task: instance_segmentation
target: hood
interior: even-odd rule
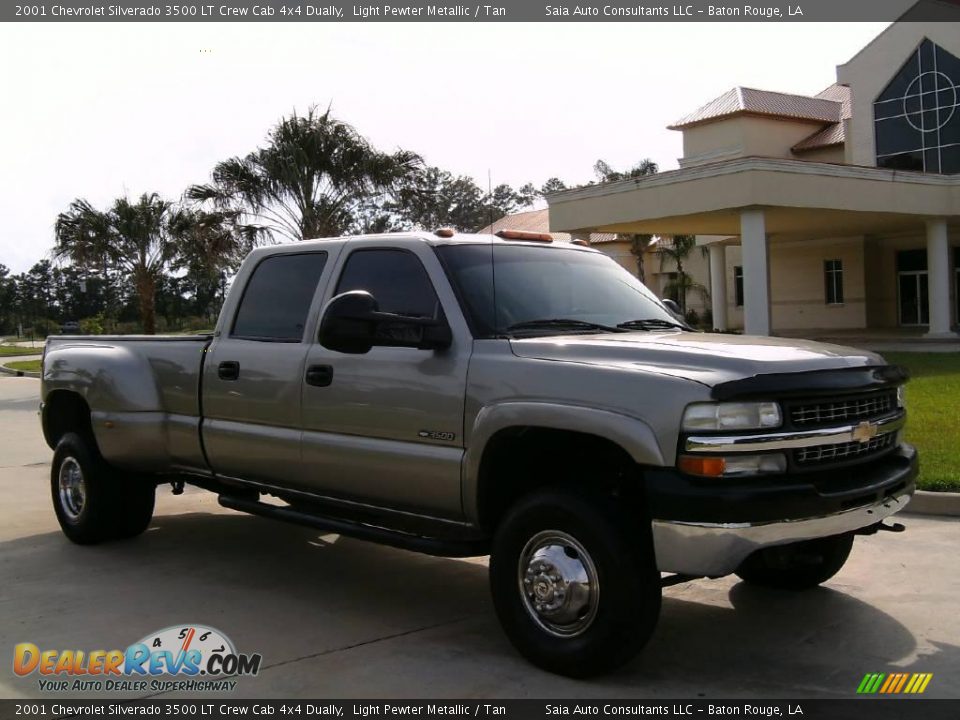
[[[760,374],[783,373],[856,367],[887,364],[881,357],[871,352],[843,346],[796,339],[677,331],[639,331],[629,333],[578,335],[564,335],[510,340],[512,352],[519,357],[552,361],[561,361],[652,372],[693,380],[709,386]]]

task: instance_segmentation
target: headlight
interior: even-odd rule
[[[684,431],[712,431],[757,429],[778,427],[782,421],[779,405],[774,402],[731,402],[727,403],[696,403],[688,406],[683,414],[682,427]]]
[[[896,396],[896,403],[898,408],[905,408],[905,386],[901,385],[897,387]]]

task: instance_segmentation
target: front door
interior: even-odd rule
[[[319,494],[361,503],[398,508],[425,515],[453,518],[461,516],[460,468],[463,455],[464,400],[471,339],[448,283],[436,289],[424,265],[431,267],[434,276],[445,280],[438,260],[429,245],[399,247],[386,241],[373,244],[356,244],[345,257],[328,297],[352,290],[367,290],[377,299],[381,311],[443,319],[451,324],[454,340],[450,349],[435,351],[393,347],[375,347],[365,354],[346,354],[332,351],[314,342],[308,350],[302,398],[303,430],[301,486]]]
[[[900,326],[920,326],[929,324],[929,307],[928,276],[926,271],[898,272],[899,318]]]

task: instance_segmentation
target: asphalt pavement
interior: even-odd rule
[[[41,692],[37,675],[15,677],[11,662],[15,643],[32,642],[42,649],[122,649],[153,632],[173,625],[201,623],[225,632],[241,652],[262,654],[263,664],[258,676],[240,679],[234,691],[204,697],[451,698],[850,698],[867,672],[933,672],[925,697],[960,697],[960,520],[902,516],[908,532],[859,538],[846,568],[823,587],[803,593],[755,589],[733,579],[702,580],[666,589],[660,625],[639,659],[609,677],[577,682],[540,671],[520,659],[501,632],[490,604],[485,561],[439,559],[331,536],[221,509],[212,494],[190,490],[178,497],[161,487],[153,525],[141,538],[86,548],[71,544],[61,535],[51,508],[48,464],[52,453],[43,442],[36,413],[39,380],[0,376],[0,655],[0,697],[79,697],[85,694]],[[156,695],[150,691],[129,693],[90,692],[87,697]]]

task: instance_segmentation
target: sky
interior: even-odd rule
[[[0,24],[0,263],[19,273],[50,254],[55,216],[80,196],[103,208],[119,196],[154,192],[176,200],[188,185],[206,181],[215,162],[256,149],[278,118],[311,105],[327,106],[383,150],[402,148],[421,153],[427,162],[486,183],[519,185],[558,177],[571,184],[593,180],[592,166],[599,157],[621,169],[649,156],[664,170],[677,167],[682,135],[665,127],[735,85],[803,94],[817,93],[835,80],[835,66],[844,63],[886,27],[888,23],[692,23],[358,24],[291,23],[181,24]]]

